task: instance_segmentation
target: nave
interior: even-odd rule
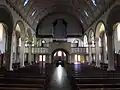
[[[37,63],[30,66],[24,67],[26,68],[21,68],[17,70],[10,72],[12,71],[8,71],[0,70],[0,90],[119,90],[120,84],[120,71],[118,70],[117,70],[113,72],[108,72],[104,70],[90,66],[85,63],[86,64],[65,64],[65,65],[63,68],[60,64],[57,68],[55,65],[56,64],[46,64],[44,68],[42,66],[41,68],[41,63]]]

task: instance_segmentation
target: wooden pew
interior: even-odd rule
[[[31,65],[33,66],[28,66],[24,68],[15,69],[17,70],[10,72],[12,71],[6,71],[2,74],[0,74],[0,90],[45,90],[47,85],[46,82],[46,75],[43,75],[42,73],[42,75],[39,73],[39,69],[37,65]]]
[[[82,90],[79,88],[113,88],[120,87],[120,78],[101,78],[97,77],[99,78],[93,77],[94,78],[90,77],[88,78],[84,77],[80,78],[81,77],[77,78],[74,78],[73,82],[74,86],[73,85],[74,88],[77,87],[76,89],[78,90]]]
[[[44,88],[44,85],[40,84],[8,84],[0,83],[0,87],[12,87],[25,88]]]
[[[0,87],[0,90],[45,90],[42,88],[24,88],[12,87]]]
[[[39,78],[41,79],[38,78],[18,78],[10,77],[5,77],[4,79],[6,84],[7,83],[24,83],[24,84],[28,83],[29,84],[34,84],[32,83],[36,84],[40,83],[38,84],[44,84],[45,85],[46,80],[44,79]]]
[[[115,89],[119,90],[120,88],[120,84],[113,84],[115,85],[111,84],[77,84],[77,90],[81,90],[82,88],[86,88],[84,89],[89,88],[89,90],[93,90],[95,88],[100,88],[97,90],[102,89],[103,90],[103,88],[106,90],[107,88],[111,88],[109,89],[112,90],[110,89],[117,90]]]

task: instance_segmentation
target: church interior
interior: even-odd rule
[[[120,28],[120,0],[0,0],[0,90],[120,90]]]

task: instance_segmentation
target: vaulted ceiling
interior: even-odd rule
[[[36,28],[38,23],[39,23],[40,19],[41,20],[48,15],[52,13],[57,13],[55,12],[60,13],[58,12],[63,13],[67,13],[71,15],[72,15],[79,20],[82,25],[83,25],[85,31],[99,16],[101,16],[103,12],[107,10],[109,7],[115,0],[7,0],[20,14],[32,27],[33,25],[35,29]]]

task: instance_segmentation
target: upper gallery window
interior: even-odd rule
[[[85,9],[84,12],[87,17],[88,16],[89,16],[87,12],[86,11]]]
[[[36,11],[35,9],[32,13],[32,16],[35,16],[33,15],[37,12]]]
[[[96,1],[94,0],[92,0],[93,5],[96,6],[97,6],[96,3]]]
[[[30,0],[25,0],[24,5],[25,7],[29,1]]]
[[[82,24],[83,22],[83,20],[79,20],[81,21]]]
[[[88,47],[88,45],[87,36],[85,34],[84,39],[84,47]]]

